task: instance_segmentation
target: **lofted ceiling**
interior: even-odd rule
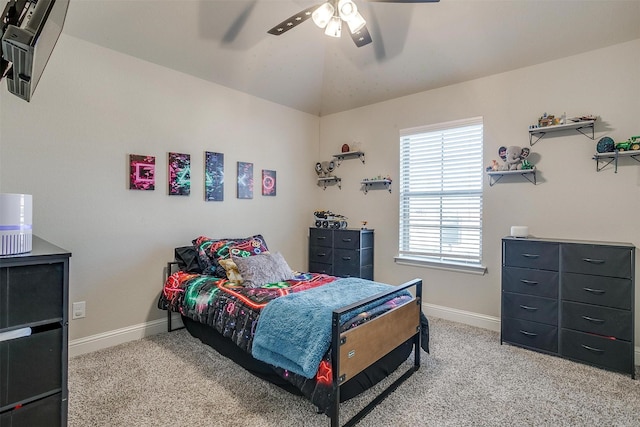
[[[71,0],[63,33],[68,35],[314,115],[322,116],[406,95],[552,60],[640,38],[640,0],[442,0],[438,3],[410,4],[380,3],[355,0],[374,41],[358,49],[347,33],[338,39],[328,37],[310,20],[279,36],[267,34],[269,29],[303,9],[323,1],[313,0]]]

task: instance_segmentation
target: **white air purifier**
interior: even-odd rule
[[[22,194],[18,194],[0,193],[0,256],[13,255],[32,251],[32,195]]]

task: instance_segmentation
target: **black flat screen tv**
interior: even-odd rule
[[[0,31],[1,41],[0,79],[6,78],[8,91],[24,100],[30,101],[58,39],[63,27],[67,12],[69,0],[9,0],[6,5],[3,13]]]

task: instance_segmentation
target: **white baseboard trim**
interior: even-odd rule
[[[425,316],[431,316],[469,325],[498,332],[500,332],[501,326],[501,322],[500,318],[451,308],[427,303],[423,303],[422,305]],[[640,347],[636,346],[634,349],[634,359],[635,365],[640,365]]]
[[[167,320],[165,316],[164,318],[106,332],[70,341],[68,350],[70,358],[79,355],[96,351],[132,341],[138,340],[145,337],[162,333],[167,331]],[[179,316],[177,315],[172,318],[172,325],[175,321],[175,327],[181,327],[182,323]]]
[[[422,303],[423,311],[427,317],[431,316],[469,325],[498,332],[500,331],[500,318],[475,313],[427,303]]]
[[[81,355],[139,339],[167,331],[167,321],[166,317],[162,319],[147,322],[70,341],[69,346],[69,357]],[[422,307],[426,316],[431,316],[498,332],[500,331],[500,318],[432,304],[423,303]],[[640,347],[636,346],[634,352],[635,364],[640,366]],[[172,320],[177,328],[182,325],[179,315],[175,315]]]

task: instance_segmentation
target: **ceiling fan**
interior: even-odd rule
[[[267,32],[270,34],[277,35],[281,35],[302,23],[311,18],[318,27],[325,29],[325,34],[329,36],[339,38],[341,35],[343,21],[347,24],[352,39],[358,48],[373,42],[371,36],[366,26],[366,21],[358,11],[358,9],[353,0],[328,0],[322,3],[317,4],[301,11],[275,26]],[[424,3],[439,2],[439,0],[366,0],[370,2],[403,3]]]

